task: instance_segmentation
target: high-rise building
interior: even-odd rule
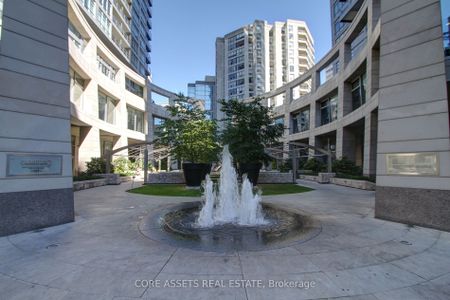
[[[131,3],[131,56],[130,60],[135,69],[143,76],[149,76],[151,73],[150,63],[151,65],[151,56],[150,58],[152,36],[151,32],[152,26],[152,12],[153,0],[133,0]],[[119,0],[114,0],[114,2],[121,1]]]
[[[85,170],[87,161],[94,157],[102,157],[110,150],[146,141],[151,135],[154,111],[163,111],[151,102],[148,60],[151,8],[152,2],[148,0],[113,0],[68,0],[68,23],[71,111],[71,135],[73,170],[74,175]]]
[[[142,76],[146,76],[150,75],[150,66],[151,36],[152,0],[77,0],[83,8],[83,13],[96,33],[115,55],[125,63],[129,65]]]
[[[331,32],[333,45],[339,41],[343,35],[345,31],[349,28],[353,20],[363,4],[364,0],[330,0],[331,14]]]
[[[205,76],[205,79],[201,81],[195,81],[195,83],[188,83],[188,97],[197,100],[202,100],[204,108],[208,116],[212,118],[216,118],[215,110],[216,106],[215,97],[216,99],[215,93],[216,93],[215,89],[216,81],[215,76]]]
[[[217,99],[244,99],[256,96],[275,89],[292,80],[305,72],[314,65],[314,42],[305,21],[289,20],[285,22],[276,22],[272,25],[257,19],[254,23],[240,28],[216,40],[216,65]],[[301,88],[306,92],[310,87],[306,85]],[[299,90],[298,97],[303,91]],[[278,104],[276,99],[274,105]]]

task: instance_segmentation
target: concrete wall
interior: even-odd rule
[[[67,1],[43,1],[35,2],[22,0],[20,1],[5,1],[3,9],[3,25],[0,43],[0,210],[0,236],[73,221],[74,217],[70,131],[70,113],[67,35]],[[13,177],[7,175],[7,155],[56,155],[62,157],[62,171],[60,175],[40,175]]]
[[[380,218],[450,230],[450,159],[449,118],[444,57],[439,0],[405,1],[400,2],[381,0],[380,73],[377,172],[376,216]],[[403,175],[393,174],[387,170],[387,155],[400,153],[434,153],[437,157],[438,173],[433,175]]]

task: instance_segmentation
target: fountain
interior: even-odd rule
[[[289,208],[283,208],[270,204],[261,202],[261,191],[254,193],[252,184],[244,174],[242,184],[238,183],[237,173],[233,166],[233,159],[226,145],[222,154],[222,164],[219,182],[215,184],[208,175],[203,185],[204,189],[203,202],[186,202],[175,206],[169,205],[151,213],[141,221],[139,228],[142,234],[151,239],[166,242],[175,246],[199,250],[224,252],[245,250],[252,251],[281,248],[308,240],[320,234],[320,225],[315,221],[300,211]]]
[[[236,171],[233,166],[232,162],[232,158],[227,145],[223,148],[222,159],[222,165],[220,173],[220,182],[219,187],[215,186],[208,174],[204,185],[204,193],[205,203],[199,214],[197,222],[198,226],[204,228],[228,223],[246,226],[252,226],[263,225],[269,223],[264,219],[260,202],[261,200],[261,192],[253,193],[253,185],[244,174],[240,192],[239,189],[238,180]]]

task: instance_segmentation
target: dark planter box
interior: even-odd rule
[[[211,169],[211,164],[199,163],[183,163],[182,167],[185,179],[186,185],[192,187],[196,187],[200,186],[202,181],[205,179],[206,175],[210,173]]]
[[[262,163],[258,162],[259,163],[239,163],[238,173],[241,178],[244,174],[247,174],[247,177],[252,184],[256,186],[258,182],[258,179],[261,167],[262,167]]]

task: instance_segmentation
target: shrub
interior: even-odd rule
[[[349,179],[356,180],[362,180],[369,181],[375,183],[376,181],[376,177],[374,176],[367,177],[369,176],[352,175],[340,173],[336,173],[336,177],[339,178]]]
[[[361,167],[355,165],[355,163],[345,157],[341,157],[343,158],[334,161],[332,167],[333,172],[339,174],[344,174],[356,176],[360,176],[362,175],[362,171]]]
[[[291,169],[292,171],[292,161],[290,160],[286,160],[288,161],[282,162],[284,163],[279,166],[279,171],[282,173],[288,173]]]
[[[78,176],[74,176],[73,179],[74,182],[81,181],[97,179],[101,179],[103,177],[95,176],[91,175],[86,172],[80,172]]]
[[[95,174],[102,174],[106,173],[106,160],[103,158],[91,158],[91,161],[90,161],[86,163],[87,169],[86,173],[90,175]],[[111,172],[114,172],[114,167],[115,166],[111,165]]]
[[[135,160],[134,162],[124,157],[120,157],[115,159],[113,163],[115,171],[115,173],[126,176],[130,176],[134,175],[141,165],[140,160]]]
[[[317,173],[326,171],[326,165],[321,161],[315,158],[310,158],[312,159],[308,159],[303,166],[303,169],[312,171],[313,173]]]
[[[171,118],[166,120],[160,127],[160,143],[171,148],[171,153],[179,160],[187,161],[193,163],[209,163],[216,160],[220,149],[217,139],[217,124],[215,120],[210,120],[206,118],[206,112],[199,107],[193,100],[180,94],[175,101],[175,105],[168,107],[167,110],[170,114]]]
[[[284,125],[275,123],[272,108],[261,105],[262,98],[257,98],[251,102],[244,102],[234,99],[226,101],[223,100],[219,101],[221,105],[221,110],[225,115],[224,121],[225,123],[225,128],[222,133],[221,140],[224,145],[229,145],[230,152],[235,160],[240,163],[244,163],[267,162],[269,158],[265,151],[265,146],[276,144],[283,134],[284,130]]]

